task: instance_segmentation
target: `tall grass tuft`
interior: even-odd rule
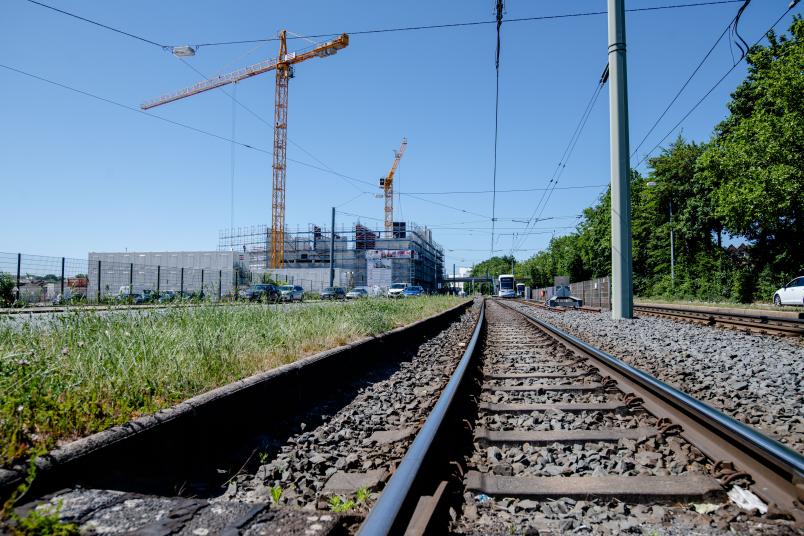
[[[68,313],[34,326],[0,319],[0,467],[25,457],[33,448],[49,448],[157,410],[241,378],[294,361],[306,355],[401,326],[456,305],[461,299],[442,296],[402,300],[364,300],[343,304],[310,304],[302,307],[206,306],[195,308],[177,308],[133,314],[121,311],[101,314],[89,312]]]

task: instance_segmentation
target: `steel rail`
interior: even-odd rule
[[[412,488],[430,448],[443,423],[448,412],[451,407],[468,368],[483,326],[485,309],[485,300],[484,300],[470,341],[461,359],[433,409],[415,438],[408,451],[381,494],[379,499],[360,528],[358,536],[386,535],[392,530],[403,506],[409,498]]]
[[[790,485],[794,487],[804,481],[804,457],[791,449],[769,437],[656,378],[585,342],[528,313],[516,309],[504,303],[500,303],[505,307],[518,312],[534,323],[557,337],[566,341],[575,346],[667,403],[678,408],[684,413],[692,417],[705,427],[716,430],[727,437],[730,442],[737,442],[736,446],[753,458],[761,460],[764,466],[782,474]]]
[[[694,321],[737,326],[756,330],[793,335],[804,335],[804,319],[778,317],[773,315],[753,314],[734,312],[697,310],[680,307],[649,305],[634,305],[634,311],[650,315],[672,317]]]
[[[635,304],[635,308],[643,310],[652,310],[696,314],[707,316],[721,316],[739,318],[755,321],[763,323],[768,321],[787,323],[804,326],[804,319],[798,318],[790,318],[769,314],[758,314],[744,313],[737,311],[710,311],[699,309],[694,309],[683,307],[660,305]]]

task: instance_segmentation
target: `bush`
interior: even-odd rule
[[[6,272],[0,272],[0,305],[7,307],[12,305],[15,297],[14,294],[15,280],[12,275]]]

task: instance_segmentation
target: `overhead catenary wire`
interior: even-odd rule
[[[127,105],[108,98],[49,79],[5,64],[0,64],[0,67],[24,76],[100,101],[154,119],[198,133],[224,142],[237,144],[237,146],[269,155],[274,154],[270,150],[254,145],[248,144],[226,136],[221,135],[184,123],[141,110],[140,108]],[[327,173],[340,174],[315,165],[287,157],[288,161]]]
[[[130,33],[108,25],[81,16],[55,7],[35,0],[25,0],[28,2],[53,11],[111,31],[158,47],[164,50],[170,50],[174,47],[168,45],[162,44],[138,35]]]
[[[525,229],[527,231],[532,224],[538,221],[545,209],[553,192],[557,186],[559,180],[574,150],[597,100],[608,78],[608,64],[601,75],[593,93],[586,105],[582,114],[574,130],[548,183],[547,187],[543,192],[531,215],[528,219],[528,223]],[[526,239],[527,234],[523,236],[513,244],[512,250],[518,248]]]
[[[503,20],[504,4],[503,0],[496,0],[496,46],[495,69],[496,84],[495,91],[495,108],[494,131],[493,149],[492,212],[492,227],[490,253],[491,258],[494,254],[494,228],[496,220],[496,188],[497,166],[498,137],[499,129],[499,87],[501,40],[501,28]]]
[[[468,27],[496,24],[497,20],[487,20],[437,24],[363,30],[345,32],[351,36],[401,32]],[[713,0],[709,1],[678,4],[672,4],[628,9],[624,11],[634,13],[700,7],[737,3],[745,0]],[[511,23],[550,20],[605,15],[607,11],[588,11],[559,14],[505,19],[504,23]],[[198,47],[222,46],[277,41],[278,37],[267,37],[254,39],[199,43],[194,46]],[[297,39],[306,38],[311,39],[326,38],[338,35],[344,32],[327,33],[306,35],[294,37],[288,37]]]
[[[731,34],[735,28],[740,16],[751,0],[744,0],[744,4],[740,7],[738,12],[729,22],[710,48],[691,73],[662,112],[654,122],[631,154],[629,158],[634,159],[639,150],[677,100],[693,79],[727,33]],[[731,38],[728,43],[731,45]]]
[[[413,26],[352,31],[347,33],[352,36],[411,31],[454,28],[496,24],[496,20],[490,20]],[[36,0],[24,0],[30,3],[120,34],[158,47],[167,51],[171,50],[177,45],[166,45],[146,38],[55,7]],[[706,1],[677,4],[671,4],[625,9],[626,12],[632,13],[703,7],[744,2],[744,0],[710,0]],[[605,15],[607,11],[589,11],[560,14],[505,19],[504,23],[511,23],[559,19]],[[202,46],[206,47],[273,42],[278,41],[278,37],[255,39],[200,43],[193,45],[197,48]],[[311,35],[302,35],[294,34],[286,39],[302,39],[307,40],[330,37],[340,35],[343,31],[323,34]]]
[[[749,56],[745,56],[731,66],[715,83],[674,125],[653,147],[651,150],[646,153],[634,167],[637,167],[646,161],[665,141],[709,96],[734,70],[738,66]],[[789,6],[776,20],[753,44],[749,49],[761,42],[784,18],[797,4],[799,0],[795,0],[790,2]]]

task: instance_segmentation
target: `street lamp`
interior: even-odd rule
[[[175,56],[180,57],[191,57],[195,55],[196,49],[191,46],[187,45],[179,46],[172,47],[171,51]]]
[[[672,200],[668,199],[669,207],[670,236],[670,247],[671,269],[671,287],[674,288],[674,240],[673,221]],[[650,181],[645,184],[650,188],[657,186],[657,181]]]

